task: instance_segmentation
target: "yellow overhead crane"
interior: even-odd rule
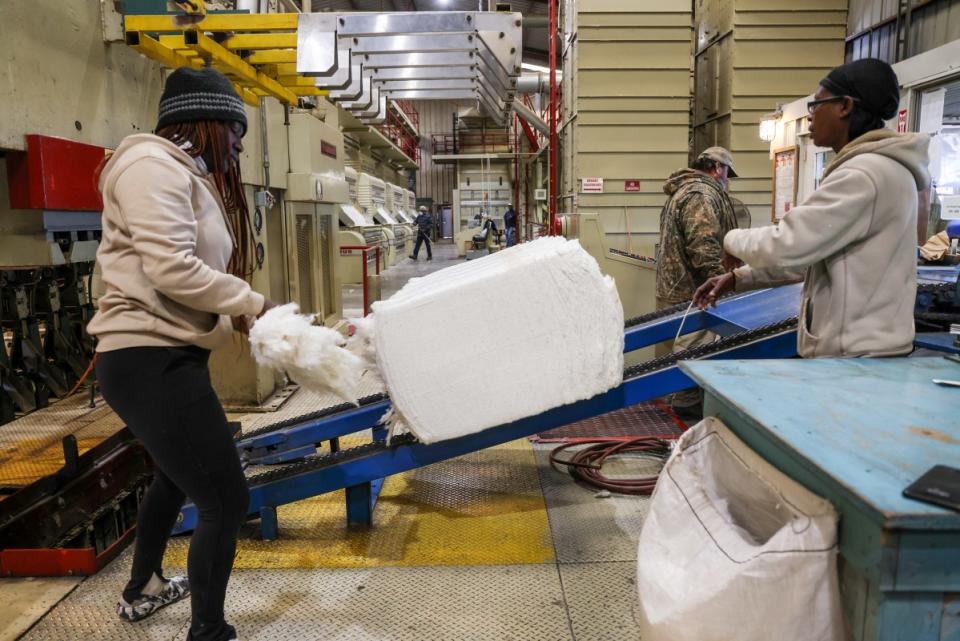
[[[329,91],[317,88],[312,78],[300,75],[296,71],[298,13],[258,14],[226,13],[208,13],[204,11],[185,15],[124,15],[125,41],[130,47],[169,67],[191,66],[195,67],[212,66],[227,75],[234,83],[242,99],[251,106],[259,106],[260,96],[273,96],[283,103],[293,105],[303,96],[325,96]]]

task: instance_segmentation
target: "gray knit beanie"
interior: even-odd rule
[[[244,135],[247,129],[247,120],[243,103],[228,78],[220,72],[210,67],[196,69],[188,67],[180,67],[173,71],[167,79],[159,106],[158,130],[166,126],[179,123],[211,120],[222,121],[234,121],[242,123]]]

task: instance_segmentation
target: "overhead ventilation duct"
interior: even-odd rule
[[[538,116],[535,112],[519,101],[514,101],[512,107],[515,112],[528,123],[543,134],[545,135],[549,135],[549,125]]]
[[[477,100],[487,115],[502,125],[511,112],[521,68],[522,18],[521,13],[465,12],[409,12],[370,14],[300,14],[298,25],[297,73],[314,77],[317,88],[330,90],[329,98],[368,124],[381,124],[386,120],[388,100],[405,99]]]
[[[517,86],[517,93],[522,94],[539,94],[549,92],[549,73],[534,73],[532,74],[524,74],[518,79]],[[558,71],[556,74],[556,81],[558,85],[562,80],[562,73]]]

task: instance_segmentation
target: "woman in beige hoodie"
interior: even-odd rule
[[[126,137],[101,171],[100,186],[104,202],[102,238],[97,257],[105,288],[88,330],[98,337],[96,372],[104,398],[148,451],[155,466],[155,476],[140,506],[131,577],[116,608],[122,620],[141,620],[165,605],[191,595],[192,617],[188,641],[228,641],[236,639],[235,629],[224,621],[224,601],[240,526],[246,515],[249,492],[224,411],[211,385],[207,363],[211,349],[231,339],[234,327],[241,329],[273,304],[249,287],[251,231],[239,170],[239,156],[247,122],[243,105],[227,78],[215,70],[181,68],[169,75],[160,104],[156,135],[140,134]],[[164,578],[161,567],[166,544],[185,498],[196,503],[200,515],[188,555],[188,577]]]
[[[825,172],[820,187],[775,226],[731,231],[723,238],[726,253],[742,260],[746,265],[707,281],[695,292],[694,303],[704,308],[725,292],[804,281],[798,330],[798,353],[803,357],[895,356],[910,353],[914,337],[913,311],[916,293],[916,226],[918,191],[929,188],[928,137],[918,134],[897,134],[884,128],[884,121],[896,115],[899,102],[899,84],[891,66],[877,59],[864,59],[837,67],[823,80],[809,105],[810,133],[815,145],[831,148],[838,154]]]

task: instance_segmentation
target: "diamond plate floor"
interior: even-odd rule
[[[190,609],[188,600],[176,603],[154,614],[148,621],[132,624],[121,621],[116,617],[115,606],[117,598],[128,576],[133,549],[129,548],[99,573],[80,584],[71,594],[21,638],[48,641],[101,641],[179,641],[185,638]]]
[[[558,562],[567,563],[635,561],[639,533],[649,505],[649,497],[612,494],[605,498],[600,498],[596,489],[577,484],[565,469],[557,470],[550,466],[549,455],[555,444],[537,444],[535,448],[544,498],[546,504]],[[627,462],[615,457],[604,466],[604,474],[614,479],[620,474],[654,474],[659,467],[647,461]]]
[[[613,563],[560,564],[560,571],[565,598],[569,611],[574,638],[580,641],[619,641],[623,639],[638,640],[639,636],[636,614],[637,601],[636,584],[636,564],[632,562],[617,562]]]
[[[374,512],[374,527],[366,531],[347,531],[343,490],[277,508],[281,539],[267,542],[258,539],[255,524],[246,529],[239,542],[235,568],[344,568],[398,566],[531,564],[551,562],[555,555],[532,447],[522,439],[388,478]],[[185,567],[189,538],[181,537],[171,542],[165,562],[171,567]]]
[[[445,568],[397,568],[338,570],[236,570],[230,584],[226,615],[245,641],[287,641],[293,639],[359,641],[489,640],[548,641],[572,640],[558,573],[554,565]],[[28,641],[104,640],[168,641],[184,639],[190,606],[184,601],[162,610],[148,620],[133,625],[115,619],[113,600],[122,583],[130,554],[125,554],[99,575],[85,582],[52,614],[22,638]]]
[[[247,535],[242,539],[227,602],[227,615],[246,641],[335,639],[352,641],[467,640],[635,641],[640,637],[634,620],[636,540],[649,499],[638,497],[596,498],[596,490],[576,484],[565,472],[552,470],[547,462],[549,448],[520,440],[412,472],[389,482],[377,510],[377,525],[371,532],[351,533],[343,525],[342,503],[334,498],[326,508],[307,505],[324,497],[290,506],[280,514],[282,540],[266,544]],[[138,625],[123,624],[114,618],[113,603],[124,582],[131,558],[129,549],[100,574],[85,581],[22,638],[32,641],[75,639],[177,641],[184,639],[190,606],[180,602]],[[172,543],[166,565],[182,565],[186,539]],[[610,475],[637,471],[638,462],[624,462],[604,470]],[[522,519],[539,513],[543,524],[533,527]]]

